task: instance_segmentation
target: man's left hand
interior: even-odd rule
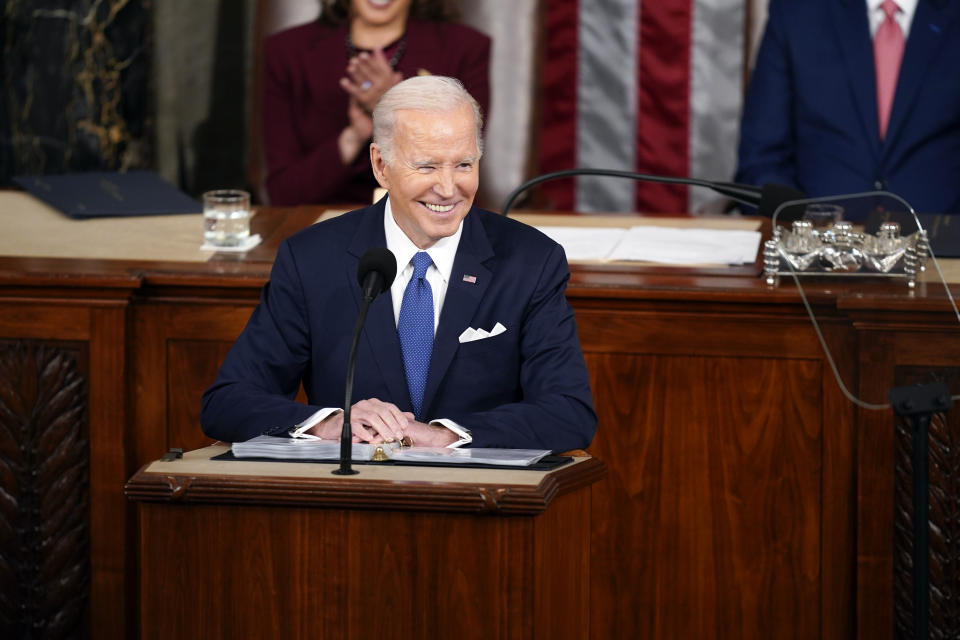
[[[455,433],[446,427],[422,423],[411,419],[404,430],[404,434],[410,441],[412,446],[427,447],[445,447],[460,439]]]

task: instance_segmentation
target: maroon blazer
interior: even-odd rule
[[[368,153],[363,151],[351,165],[345,166],[341,163],[337,139],[347,125],[348,94],[338,85],[347,67],[346,25],[335,28],[314,22],[270,35],[265,44],[265,70],[263,104],[264,138],[267,166],[267,190],[273,205],[369,203],[376,185]],[[479,103],[485,117],[489,106],[489,72],[490,38],[462,24],[408,21],[407,46],[396,68],[406,78],[424,72],[458,78]],[[388,58],[397,50],[396,43],[384,50]]]

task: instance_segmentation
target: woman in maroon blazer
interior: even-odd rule
[[[486,115],[489,105],[489,38],[467,26],[446,21],[451,15],[443,0],[324,0],[322,15],[317,21],[274,34],[266,40],[263,114],[267,170],[267,191],[273,205],[352,203],[370,203],[376,183],[372,173],[368,149],[372,128],[371,111],[381,95],[402,78],[420,74],[455,76],[476,99]]]

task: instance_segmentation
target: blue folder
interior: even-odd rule
[[[12,178],[21,188],[72,218],[114,217],[177,214],[196,214],[202,212],[202,205],[152,171],[131,171],[127,172],[88,172],[56,175],[20,176]]]

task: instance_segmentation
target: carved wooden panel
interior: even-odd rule
[[[952,412],[933,414],[929,427],[928,447],[929,505],[929,639],[954,639],[960,626],[960,407],[955,405]],[[906,420],[898,418],[896,422],[894,532],[894,617],[896,638],[914,638],[913,585],[913,487],[912,432]],[[952,393],[956,394],[960,383],[960,369],[938,369],[932,373],[930,368],[902,367],[897,370],[898,385],[932,382],[936,379],[949,380]]]
[[[0,635],[7,638],[62,637],[83,635],[89,602],[90,578],[88,507],[89,509],[88,389],[78,363],[86,357],[79,347],[24,341],[0,341]]]

